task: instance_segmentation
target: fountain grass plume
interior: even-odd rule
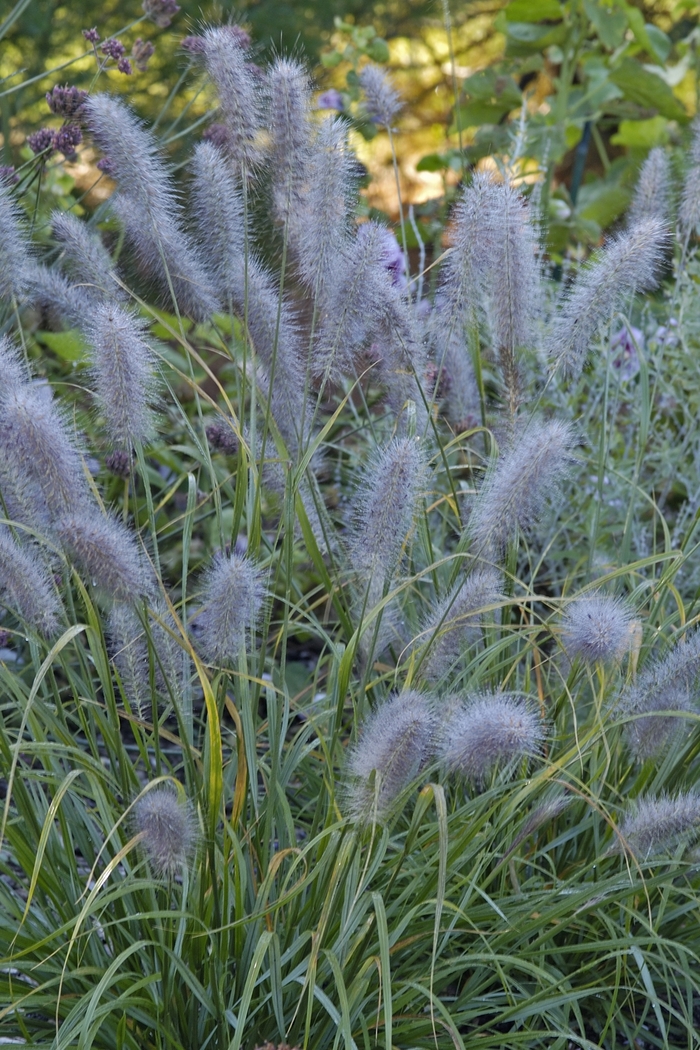
[[[123,300],[126,296],[114,279],[112,258],[102,241],[98,232],[91,230],[87,223],[79,219],[69,212],[55,211],[52,217],[52,226],[54,237],[62,248],[61,266],[70,278],[84,290],[100,298],[107,296],[111,298]]]
[[[152,406],[156,391],[156,361],[154,353],[144,338],[146,328],[145,323],[119,304],[108,300],[93,307],[84,330],[91,347],[91,370],[98,402],[111,444],[118,449],[128,451],[148,441],[155,434],[155,416]]]
[[[107,627],[111,657],[118,671],[125,694],[132,708],[141,716],[151,714],[153,688],[158,696],[169,699],[171,694],[178,698],[182,690],[183,668],[183,653],[165,626],[174,630],[175,626],[167,607],[157,600],[153,612],[148,619],[148,635],[134,604],[116,601],[109,611]]]
[[[27,365],[20,349],[9,336],[0,335],[0,405],[7,394],[13,389],[29,381],[30,375]]]
[[[700,630],[696,629],[685,636],[663,657],[653,660],[638,676],[636,681],[624,690],[619,698],[618,710],[627,721],[624,733],[628,748],[639,761],[655,757],[667,748],[671,740],[682,732],[685,720],[681,714],[697,709],[696,691],[700,674]]]
[[[669,234],[666,225],[657,218],[648,218],[608,240],[602,249],[596,253],[587,268],[581,272],[564,301],[560,311],[551,323],[546,348],[554,366],[574,380],[578,378],[590,349],[591,343],[602,325],[622,306],[627,298],[635,293],[652,289],[656,285],[669,242]]]
[[[327,294],[333,290],[337,272],[337,259],[343,258],[350,242],[352,202],[355,194],[355,160],[347,144],[347,131],[343,122],[329,117],[320,126],[312,142],[307,185],[299,219],[295,225],[299,235],[291,245],[301,281],[314,297],[321,319],[325,318]]]
[[[616,851],[622,851],[626,845],[640,860],[674,849],[681,842],[696,838],[700,830],[700,795],[694,792],[685,792],[675,796],[666,795],[656,796],[650,795],[639,797],[633,802],[631,810],[619,825],[620,840],[616,845]]]
[[[641,168],[632,200],[627,213],[627,227],[632,228],[644,220],[655,219],[670,226],[671,208],[672,173],[668,154],[662,147],[656,147],[650,151]]]
[[[365,109],[371,120],[390,129],[402,107],[400,95],[393,86],[390,78],[380,66],[370,63],[361,70],[359,77],[359,83],[365,97]]]
[[[236,175],[240,178],[252,173],[263,159],[264,155],[261,145],[261,140],[265,122],[261,84],[250,61],[250,54],[241,33],[230,31],[236,27],[208,27],[199,38],[201,49],[208,74],[218,94],[222,119],[227,131],[226,150],[233,164]]]
[[[594,592],[571,602],[567,607],[562,622],[562,639],[566,653],[571,661],[579,657],[586,663],[593,664],[597,662],[619,662],[629,649],[632,641],[632,612],[627,603],[618,598]]]
[[[53,584],[45,567],[29,545],[21,546],[14,540],[7,526],[0,526],[0,594],[3,602],[18,615],[20,619],[47,639],[53,638],[60,630],[61,604]]]
[[[367,604],[370,609],[381,596],[385,583],[396,570],[402,548],[412,528],[419,501],[426,485],[427,471],[424,455],[419,440],[407,437],[393,440],[389,445],[377,452],[358,489],[353,510],[353,518],[348,551],[351,565],[357,576],[359,593],[368,592]]]
[[[456,668],[471,646],[483,639],[482,626],[484,610],[502,599],[502,579],[497,571],[490,569],[475,569],[464,579],[459,581],[448,595],[434,606],[422,627],[421,640],[430,642],[430,647],[421,669],[421,675],[430,681],[438,681]]]
[[[383,702],[362,725],[359,740],[350,751],[347,766],[347,807],[351,819],[359,824],[384,823],[390,814],[398,797],[416,779],[431,757],[436,724],[436,719],[429,697],[416,691],[407,691]]]
[[[700,119],[696,119],[693,123],[693,132],[691,142],[689,164],[686,171],[682,190],[678,216],[679,231],[681,243],[686,246],[690,238],[700,223]]]
[[[278,56],[268,73],[267,83],[269,98],[269,124],[271,136],[270,167],[272,178],[272,201],[274,219],[285,226],[289,226],[299,219],[308,172],[312,126],[310,117],[311,107],[311,84],[308,72],[302,63]],[[291,231],[292,245],[295,240],[295,232]]]
[[[493,772],[518,760],[531,758],[539,754],[544,736],[544,730],[538,714],[529,705],[527,699],[517,694],[498,692],[475,694],[466,698],[462,708],[452,713],[443,731],[437,755],[449,772],[460,774],[478,786],[483,786]]]
[[[210,664],[221,664],[237,660],[251,633],[255,628],[262,614],[266,594],[261,569],[249,559],[235,554],[227,555],[219,554],[203,576],[202,609],[197,619],[198,647],[205,661]]]
[[[87,119],[95,141],[109,157],[111,171],[120,188],[110,199],[111,206],[121,221],[143,272],[160,286],[164,303],[171,305],[173,293],[179,309],[198,320],[206,319],[217,309],[217,303],[210,287],[204,265],[193,243],[182,227],[182,215],[167,167],[162,158],[155,138],[141,123],[126,104],[107,94],[98,94],[87,99]]]
[[[191,167],[193,175],[190,196],[190,204],[201,246],[214,246],[214,251],[207,251],[207,263],[217,295],[226,304],[235,290],[240,288],[241,274],[245,275],[247,250],[250,244],[250,231],[246,224],[244,204],[240,188],[240,180],[236,177],[224,152],[208,140],[195,146]],[[235,305],[240,307],[238,290]]]
[[[8,182],[0,178],[0,301],[21,300],[26,287],[27,275],[32,259],[29,241],[24,225],[20,209],[13,196]]]
[[[472,549],[485,560],[502,558],[509,544],[515,540],[518,530],[526,530],[536,522],[547,498],[552,496],[569,470],[573,462],[572,450],[578,440],[571,424],[558,420],[544,421],[532,418],[522,434],[517,436],[514,443],[489,468],[468,521],[468,529],[472,537]]]
[[[154,876],[161,878],[171,878],[180,873],[191,858],[197,845],[197,827],[193,810],[189,802],[180,800],[174,785],[163,785],[144,792],[134,805],[134,818],[135,830],[142,835],[142,847]]]
[[[113,517],[101,514],[97,508],[84,504],[67,513],[57,522],[56,530],[69,559],[84,576],[84,582],[97,588],[98,594],[114,601],[131,602],[152,592],[152,582],[134,533],[120,521]]]
[[[33,261],[27,267],[25,273],[25,290],[27,299],[46,316],[50,327],[57,328],[64,326],[70,328],[80,328],[89,314],[93,300],[86,287],[73,283],[56,268],[49,268]]]

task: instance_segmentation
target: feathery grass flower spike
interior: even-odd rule
[[[59,628],[61,607],[60,602],[46,570],[29,545],[20,547],[3,525],[0,529],[0,593],[6,600],[9,607],[16,611],[19,616],[46,638],[50,638],[56,634]]]
[[[434,608],[423,626],[422,641],[431,640],[430,650],[420,671],[427,678],[434,680],[442,678],[457,665],[465,652],[482,637],[481,623],[484,608],[497,602],[502,596],[502,583],[500,573],[491,569],[474,569],[466,579],[459,581],[448,596]]]
[[[534,757],[540,750],[544,733],[538,713],[529,706],[526,699],[516,694],[496,692],[476,694],[467,698],[462,708],[453,713],[442,733],[439,755],[448,771],[460,774],[479,786],[483,785],[494,770],[519,759]]]
[[[631,645],[632,612],[625,602],[615,597],[594,593],[575,600],[569,604],[562,622],[563,643],[570,660],[580,657],[586,663],[619,661]]]
[[[674,849],[681,841],[696,838],[700,830],[700,795],[694,792],[686,792],[673,797],[668,795],[639,797],[634,802],[630,813],[626,814],[619,827],[620,836],[638,858],[645,859],[652,855]],[[617,842],[617,850],[623,849],[622,843]]]
[[[86,582],[95,586],[113,600],[129,602],[147,594],[152,587],[134,533],[114,517],[102,515],[97,509],[88,504],[78,508],[71,514],[66,514],[57,524],[57,532],[69,556],[84,574]]]
[[[234,553],[228,556],[220,554],[203,576],[202,610],[196,621],[198,646],[206,662],[212,664],[220,664],[237,659],[250,631],[255,628],[263,609],[265,590],[262,571],[249,559]]]
[[[400,95],[394,88],[388,75],[381,67],[373,64],[368,64],[361,71],[359,75],[359,82],[365,96],[365,102],[367,113],[373,121],[387,128],[391,127],[402,107]]]
[[[666,224],[670,224],[671,214],[672,173],[668,154],[662,147],[656,147],[650,151],[641,168],[631,204],[627,214],[627,224],[630,228],[647,219],[656,219]]]
[[[135,804],[134,815],[136,829],[143,837],[142,846],[154,875],[158,877],[169,878],[177,875],[191,858],[197,842],[197,830],[193,811],[190,803],[181,801],[175,788],[163,785],[144,792]]]

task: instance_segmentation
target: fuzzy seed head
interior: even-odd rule
[[[54,637],[60,628],[61,604],[48,573],[30,545],[21,546],[15,541],[8,528],[3,525],[0,529],[0,593],[4,601],[19,617],[47,639]]]
[[[608,241],[601,251],[596,254],[587,269],[581,272],[565,300],[560,313],[551,326],[547,349],[553,362],[575,380],[580,373],[589,351],[591,343],[603,323],[634,293],[651,289],[655,286],[667,249],[669,237],[667,226],[657,218],[648,218]]]
[[[277,58],[268,75],[269,107],[269,123],[272,140],[270,163],[273,182],[273,213],[277,221],[286,225],[299,216],[310,156],[311,122],[311,85],[307,71],[301,63],[286,58]]]
[[[63,250],[62,265],[74,282],[79,283],[82,289],[97,297],[108,296],[119,299],[124,298],[122,291],[113,278],[113,266],[111,256],[103,244],[98,233],[91,230],[87,224],[68,212],[57,211],[53,216],[53,233]]]
[[[197,621],[198,646],[206,663],[219,664],[236,660],[250,633],[256,626],[263,610],[265,590],[261,571],[250,559],[234,554],[228,556],[222,555],[216,559],[203,578],[202,610]]]
[[[30,377],[27,367],[19,348],[8,336],[0,336],[0,405],[9,391],[29,381]]]
[[[262,101],[259,83],[251,66],[248,51],[243,37],[229,31],[230,26],[206,29],[200,38],[203,56],[208,73],[218,93],[223,120],[228,132],[226,147],[238,176],[252,172],[262,160],[260,140],[263,123]]]
[[[94,307],[86,331],[91,347],[91,369],[98,401],[112,445],[120,449],[131,449],[140,443],[146,443],[155,433],[155,420],[151,405],[154,398],[156,383],[155,356],[144,338],[145,325],[130,312],[115,302],[106,301]]]
[[[516,441],[515,445],[502,454],[494,465],[489,468],[469,521],[474,547],[481,557],[500,557],[504,555],[509,543],[515,539],[518,529],[526,530],[537,521],[546,499],[554,493],[573,462],[572,449],[576,441],[573,428],[567,423],[557,420],[546,421],[531,420],[525,431]]]
[[[631,812],[625,816],[619,827],[620,837],[639,859],[643,860],[652,855],[672,850],[682,841],[696,837],[700,828],[700,795],[694,792],[686,792],[673,797],[666,795],[641,797],[635,800]],[[618,842],[617,848],[620,852],[624,846]]]
[[[383,823],[387,818],[398,795],[405,790],[418,775],[430,759],[436,723],[428,698],[423,694],[409,690],[384,702],[367,720],[362,728],[359,740],[350,753],[348,763],[348,799],[350,815],[357,823]]]
[[[89,314],[94,298],[86,287],[71,282],[57,268],[51,268],[32,262],[27,267],[25,274],[25,288],[27,299],[47,316],[49,324],[52,328],[79,328]]]
[[[528,705],[527,701],[517,694],[499,693],[481,693],[469,697],[461,709],[454,713],[445,729],[440,748],[440,757],[448,771],[458,773],[477,785],[483,785],[494,770],[520,759],[530,758],[539,753],[544,734],[539,717]]]
[[[631,643],[632,612],[626,603],[615,597],[594,593],[574,601],[568,606],[562,624],[563,641],[567,654],[572,661],[578,656],[588,664],[618,662],[629,648]]]
[[[150,584],[142,556],[133,533],[117,519],[101,515],[97,510],[86,504],[73,513],[64,515],[57,525],[57,532],[69,558],[83,574],[87,583],[92,584],[109,598],[117,601],[132,602],[150,591]]]
[[[360,85],[365,95],[365,106],[370,119],[385,127],[390,128],[402,107],[400,96],[393,86],[390,78],[381,67],[373,64],[367,64],[359,74]]]
[[[29,242],[23,224],[20,211],[12,195],[10,181],[0,178],[0,302],[22,297],[26,283],[26,274],[31,262]]]
[[[163,625],[173,628],[172,618],[166,606],[157,600],[148,621],[148,635],[141,619],[131,603],[115,602],[108,614],[108,634],[111,655],[130,705],[141,716],[152,711],[151,664],[152,659],[154,672],[153,681],[157,695],[169,700],[171,694],[178,696],[183,684],[183,654],[169,632]]]
[[[190,805],[179,800],[176,790],[170,786],[159,786],[143,794],[135,804],[134,811],[136,830],[143,835],[142,846],[154,875],[163,878],[170,878],[178,874],[191,858],[196,846],[197,837],[195,819]]]
[[[672,176],[669,159],[665,150],[659,146],[650,151],[640,171],[633,198],[627,213],[627,224],[629,229],[646,220],[654,219],[670,226],[671,212],[671,198]]]
[[[490,569],[477,569],[457,584],[446,598],[435,606],[423,626],[422,639],[430,642],[430,650],[421,670],[423,675],[430,680],[440,680],[456,667],[465,653],[482,638],[481,623],[484,609],[502,599],[502,581],[499,573]]]

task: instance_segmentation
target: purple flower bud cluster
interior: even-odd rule
[[[126,49],[122,43],[117,38],[112,38],[107,40],[102,44],[100,49],[105,56],[116,61],[120,60],[125,54]]]
[[[144,0],[142,7],[145,15],[160,28],[167,28],[171,23],[173,19],[180,9],[179,5],[173,0]]]
[[[27,142],[35,155],[43,154],[47,152],[59,151],[69,160],[74,160],[77,156],[75,147],[82,141],[82,131],[76,124],[66,123],[59,130],[55,132],[48,128],[43,128],[27,136]]]
[[[54,151],[54,132],[48,128],[42,128],[37,131],[32,133],[27,136],[27,142],[35,155],[42,154],[48,150]]]
[[[81,32],[86,41],[94,46],[96,46],[99,42],[101,38],[96,28],[94,27],[90,29],[85,29]]]
[[[65,86],[56,85],[51,92],[47,92],[46,99],[49,108],[53,114],[68,119],[81,117],[85,110],[85,102],[88,93],[74,86],[65,85]]]
[[[132,47],[131,57],[137,69],[144,73],[147,69],[149,60],[155,52],[155,46],[149,41],[144,41],[141,37],[137,38]]]

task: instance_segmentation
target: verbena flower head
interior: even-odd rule
[[[491,569],[475,569],[463,580],[458,581],[450,594],[435,606],[423,625],[421,636],[423,642],[430,641],[430,650],[421,669],[422,674],[428,679],[439,680],[456,667],[465,653],[483,637],[481,625],[484,610],[502,598],[502,581],[499,573]]]
[[[627,214],[627,224],[630,228],[647,219],[657,219],[666,225],[670,225],[672,176],[668,153],[662,147],[656,147],[650,151],[641,168],[631,204]]]
[[[108,598],[116,601],[131,602],[148,593],[151,589],[150,579],[134,534],[116,518],[105,516],[87,503],[70,514],[66,513],[57,524],[56,530],[67,554],[84,576],[84,582],[94,586]]]
[[[46,100],[51,112],[66,119],[78,118],[84,115],[87,92],[76,87],[67,85],[63,86],[56,85],[52,90],[46,94]]]
[[[155,48],[151,41],[145,41],[139,37],[133,42],[131,56],[138,70],[144,72],[147,70],[149,61],[155,52]]]
[[[143,0],[142,6],[145,15],[160,28],[166,28],[171,24],[172,20],[179,11],[181,7],[173,0]]]
[[[630,647],[631,641],[632,611],[626,603],[618,598],[596,593],[575,600],[568,605],[562,623],[562,639],[567,654],[572,661],[579,656],[584,662],[591,664],[598,662],[618,662]]]
[[[137,832],[143,835],[142,847],[153,873],[157,877],[170,878],[178,874],[191,858],[196,847],[197,831],[193,810],[189,803],[181,801],[174,786],[157,786],[141,795],[134,807],[134,819]]]
[[[53,152],[55,147],[54,142],[54,132],[48,128],[42,128],[27,136],[27,143],[34,154],[36,155]]]
[[[55,133],[53,143],[54,149],[64,154],[67,160],[75,160],[77,156],[75,147],[82,142],[82,131],[76,124],[68,123]]]
[[[258,166],[263,157],[260,141],[264,122],[262,100],[259,83],[250,66],[247,46],[241,36],[231,31],[234,27],[217,27],[206,29],[200,38],[202,51],[207,71],[218,93],[223,121],[228,131],[227,149],[233,162],[237,176],[250,173]]]
[[[349,814],[356,823],[383,823],[389,815],[397,798],[419,774],[431,757],[436,724],[429,697],[414,691],[407,691],[384,702],[363,724],[358,742],[350,752],[347,769],[349,782],[347,791]]]
[[[99,48],[105,56],[116,61],[120,60],[125,55],[126,49],[122,42],[115,38],[104,41]]]
[[[48,574],[41,562],[29,545],[21,546],[14,540],[7,526],[0,526],[0,601],[10,607],[24,621],[47,639],[55,636],[60,627],[61,604]]]
[[[393,86],[387,73],[379,66],[372,64],[368,64],[361,71],[359,75],[360,84],[365,96],[365,106],[370,119],[388,128],[392,126],[402,107],[400,96]]]
[[[82,34],[86,41],[94,46],[99,42],[101,38],[99,33],[95,27],[89,29],[83,29]]]
[[[518,529],[525,530],[534,524],[542,511],[545,500],[554,493],[573,462],[572,450],[576,443],[575,431],[571,425],[559,420],[544,421],[533,419],[511,447],[489,468],[471,514],[468,525],[476,553],[485,558],[502,556],[517,534]]]
[[[462,708],[453,713],[443,731],[439,752],[439,756],[448,771],[458,773],[479,786],[483,785],[494,770],[521,759],[531,758],[539,753],[544,734],[540,717],[521,695],[497,692],[476,694],[467,698]]]
[[[697,709],[697,685],[700,678],[700,630],[696,629],[685,636],[663,657],[652,661],[638,676],[636,682],[624,690],[619,700],[619,710],[628,720],[625,729],[626,743],[633,755],[640,761],[653,757],[666,749],[675,736],[679,736],[684,726],[683,712]],[[680,716],[670,712],[681,712]]]
[[[574,379],[578,377],[588,354],[591,344],[601,325],[609,319],[631,294],[653,288],[657,282],[668,244],[669,235],[666,225],[657,218],[648,218],[609,240],[595,256],[587,268],[581,272],[569,293],[558,316],[553,320],[546,347],[555,366]]]
[[[155,433],[155,417],[152,406],[156,389],[156,366],[155,355],[145,339],[145,324],[133,314],[115,302],[108,301],[95,306],[85,329],[91,348],[91,370],[95,385],[97,398],[111,442],[117,448],[130,449],[147,442]]]
[[[111,205],[123,223],[127,237],[134,248],[140,265],[145,274],[160,283],[164,299],[172,302],[172,291],[181,310],[197,319],[209,317],[217,307],[202,260],[182,225],[182,216],[166,166],[161,159],[156,141],[124,103],[108,94],[99,94],[87,100],[88,122],[96,142],[109,156],[110,174],[119,182],[119,192],[112,196]]]
[[[237,660],[249,634],[255,628],[263,610],[265,591],[261,570],[250,559],[235,554],[218,556],[203,576],[202,610],[197,620],[198,646],[206,663],[219,664]]]
[[[651,795],[637,798],[634,802],[630,813],[626,814],[619,827],[619,832],[623,843],[617,842],[617,849],[621,851],[624,842],[639,859],[645,859],[653,855],[674,849],[682,841],[697,837],[700,827],[700,795],[694,792],[686,792],[676,796],[662,795],[658,797]]]

